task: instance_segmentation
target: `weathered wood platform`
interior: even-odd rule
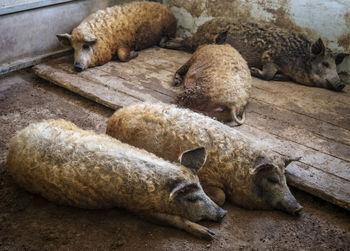
[[[281,154],[295,157],[302,156],[301,160],[288,166],[287,171],[287,178],[289,184],[335,204],[350,210],[350,85],[340,93],[318,88],[312,88],[288,82],[268,82],[254,78],[252,94],[247,109],[247,118],[245,124],[235,128],[248,136],[265,142],[270,145],[272,149]],[[92,68],[80,73],[74,72],[72,64],[72,56],[56,59],[33,67],[35,73],[42,78],[111,108],[116,109],[139,101],[161,101],[167,103],[174,103],[174,97],[181,91],[181,87],[177,88],[171,86],[174,73],[191,55],[182,51],[167,50],[156,47],[140,52],[138,57],[126,63],[116,62],[110,62],[100,67]]]

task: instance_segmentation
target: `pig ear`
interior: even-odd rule
[[[183,152],[179,158],[181,165],[183,165],[197,172],[201,169],[204,164],[206,160],[206,151],[204,147],[200,147],[195,149]]]
[[[341,64],[345,57],[346,57],[350,55],[350,54],[344,53],[340,53],[335,56],[335,61],[336,65]]]
[[[85,34],[83,40],[85,41],[83,42],[91,43],[95,43],[97,40],[96,36],[92,34]]]
[[[325,53],[325,47],[323,42],[321,38],[319,38],[316,42],[312,44],[311,48],[311,52],[314,56],[319,55],[324,55]]]
[[[265,158],[262,159],[253,167],[249,169],[249,174],[254,175],[258,173],[260,171],[264,169],[273,168],[273,166],[270,161]]]
[[[61,44],[65,45],[66,46],[71,46],[71,35],[67,33],[63,34],[57,34],[56,36]]]
[[[301,158],[302,157],[297,157],[295,158],[284,158],[285,167],[287,167],[291,162],[295,161],[299,161]]]

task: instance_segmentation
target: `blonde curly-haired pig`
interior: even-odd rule
[[[184,91],[177,99],[179,105],[187,107],[193,110],[198,111],[222,121],[234,121],[238,124],[242,124],[245,119],[244,109],[249,99],[251,87],[251,75],[247,63],[240,54],[239,52],[229,45],[204,45],[196,50],[192,57],[175,73],[174,84],[176,86],[183,83],[184,87]],[[240,114],[241,118],[238,117]]]
[[[190,110],[176,107],[175,105],[141,103],[122,108],[115,112],[108,122],[107,129],[108,134],[124,142],[144,149],[170,161],[175,161],[179,153],[187,149],[199,146],[205,146],[207,153],[207,160],[203,168],[199,171],[198,175],[204,190],[219,206],[227,200],[248,209],[278,209],[293,214],[299,212],[302,208],[291,193],[286,183],[285,168],[292,160],[287,159],[267,148],[260,143],[251,140],[235,129],[208,117]]]
[[[156,45],[167,40],[167,39],[175,36],[177,23],[176,19],[170,10],[165,6],[159,3],[151,2],[132,2],[121,5],[118,5],[99,11],[90,15],[86,18],[73,30],[72,34],[58,34],[57,37],[63,44],[71,45],[74,49],[74,67],[78,72],[94,66],[102,65],[111,60],[115,53],[120,61],[127,61],[137,56],[136,51]]]
[[[82,208],[102,208],[121,207],[129,210],[134,213],[154,218],[203,238],[212,238],[214,232],[193,222],[203,219],[218,221],[225,217],[226,211],[217,206],[204,192],[199,182],[197,172],[205,162],[206,156],[205,149],[202,147],[182,153],[180,157],[181,164],[177,164],[166,161],[150,153],[121,142],[111,137],[93,132],[80,129],[72,123],[64,120],[48,120],[36,124],[32,124],[18,132],[11,142],[7,162],[8,170],[16,182],[29,191],[40,195],[51,201],[61,204]]]

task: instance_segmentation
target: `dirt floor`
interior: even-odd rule
[[[104,132],[106,121],[113,111],[37,78],[28,70],[5,76],[0,79],[0,250],[75,250],[79,249],[94,250],[259,250],[350,250],[350,216],[349,212],[297,190],[291,191],[305,208],[299,217],[295,217],[276,211],[249,211],[226,203],[224,207],[229,212],[221,224],[206,222],[202,223],[217,232],[212,242],[197,239],[186,233],[176,229],[158,225],[148,222],[121,209],[101,210],[85,210],[55,205],[38,196],[29,193],[17,186],[6,171],[6,158],[9,141],[16,131],[31,123],[50,118],[63,118],[71,121],[83,128]]]

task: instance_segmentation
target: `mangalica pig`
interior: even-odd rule
[[[231,202],[249,209],[279,209],[295,215],[302,208],[291,193],[286,183],[285,167],[292,161],[272,151],[243,135],[238,131],[215,120],[198,113],[182,108],[178,108],[174,105],[140,103],[123,108],[115,112],[108,122],[107,129],[108,134],[124,142],[147,150],[170,161],[176,161],[178,154],[187,149],[203,145],[207,151],[207,160],[203,168],[199,171],[198,175],[204,190],[218,205],[222,205],[226,198]]]
[[[335,57],[330,51],[326,49],[321,39],[318,39],[315,43],[311,43],[304,35],[277,27],[271,24],[242,23],[238,23],[229,18],[220,17],[209,21],[200,26],[195,34],[191,37],[185,39],[177,38],[161,44],[164,48],[185,49],[193,51],[200,45],[213,43],[220,44],[227,43],[231,45],[241,53],[244,59],[248,62],[252,75],[267,80],[292,80],[300,84],[325,88],[337,91],[341,91],[345,85],[340,79],[336,71],[336,63],[339,64],[347,54],[339,54]]]
[[[211,238],[215,233],[208,229],[193,222],[203,219],[218,221],[225,217],[226,211],[217,206],[204,192],[199,182],[197,172],[205,162],[206,154],[203,147],[181,153],[180,158],[181,165],[166,161],[150,153],[123,143],[111,137],[80,129],[72,123],[64,120],[49,120],[33,124],[18,132],[11,142],[7,162],[8,170],[16,182],[29,191],[40,195],[51,201],[60,204],[89,209],[119,207],[127,209],[134,213],[154,218],[200,237]]]
[[[86,68],[104,64],[112,59],[115,53],[120,61],[127,61],[137,56],[136,51],[156,45],[162,40],[162,42],[171,37],[175,36],[177,22],[171,11],[163,5],[153,2],[132,2],[119,6],[110,7],[104,10],[100,10],[92,14],[85,19],[73,30],[72,34],[58,34],[57,37],[63,44],[71,45],[74,49],[74,64],[75,70],[79,72],[85,70]]]
[[[243,124],[245,117],[244,109],[248,101],[251,85],[251,77],[247,63],[242,57],[239,52],[229,45],[217,45],[205,45],[197,49],[191,58],[176,72],[175,76],[174,85],[176,86],[183,83],[184,87],[184,91],[177,99],[179,104],[194,110],[223,121],[234,121],[238,124]]]

